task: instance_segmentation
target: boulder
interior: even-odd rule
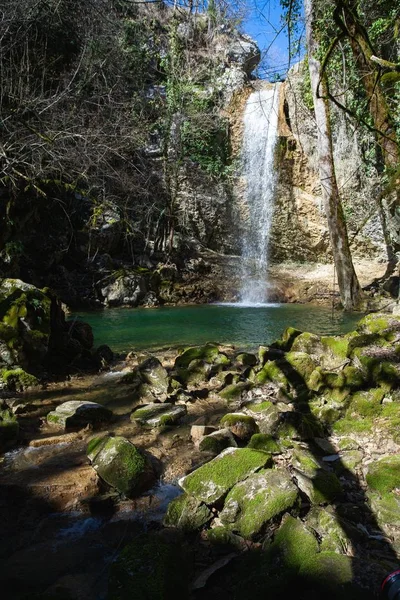
[[[145,296],[147,291],[147,287],[145,279],[143,275],[130,271],[126,271],[120,275],[101,289],[101,293],[104,299],[104,304],[109,307],[118,306],[137,306]]]
[[[224,507],[220,515],[221,522],[245,538],[250,539],[259,534],[268,522],[292,507],[298,499],[299,495],[298,489],[292,482],[288,473],[285,469],[272,469],[252,475],[244,481],[236,484],[228,494],[224,503]]]
[[[211,461],[200,467],[192,473],[181,479],[179,483],[184,490],[199,500],[211,505],[220,501],[237,482],[247,479],[253,473],[266,466],[271,464],[271,458],[263,452],[251,449],[228,448]]]
[[[258,432],[258,427],[253,417],[242,413],[228,413],[222,418],[220,422],[220,426],[224,428],[228,428],[235,436],[241,440],[246,441],[250,439],[252,435]]]
[[[278,443],[274,437],[268,434],[256,433],[251,438],[247,447],[262,451],[271,454],[281,454],[282,451]]]
[[[190,347],[183,350],[175,360],[174,368],[177,369],[183,368],[187,368],[192,361],[197,360],[201,360],[211,364],[216,360],[219,353],[218,346],[214,344],[208,343],[206,345],[200,346]]]
[[[148,384],[154,396],[166,396],[168,392],[169,381],[168,380],[168,373],[159,360],[155,356],[151,356],[141,363],[138,368],[139,375],[143,382]]]
[[[297,483],[302,492],[306,494],[312,504],[322,504],[333,501],[342,491],[341,485],[336,475],[328,470],[326,466],[309,451],[298,446],[294,451],[292,457],[292,464]]]
[[[221,430],[213,432],[208,435],[204,436],[200,441],[198,447],[201,452],[208,452],[212,454],[217,455],[227,448],[232,447],[237,447],[237,444],[230,430],[228,429],[221,429]]]
[[[198,425],[196,424],[191,426],[190,435],[192,440],[195,444],[200,442],[201,439],[205,436],[207,436],[217,430],[218,429],[214,426],[208,425]]]
[[[123,494],[128,497],[133,497],[138,495],[153,485],[155,481],[155,474],[154,469],[148,457],[141,452],[133,444],[123,437],[119,436],[113,437],[106,436],[102,438],[95,438],[90,441],[87,450],[87,455],[91,462],[93,467],[101,478],[108,484]]]
[[[138,424],[149,427],[163,427],[177,424],[187,413],[187,409],[185,405],[174,405],[170,403],[151,403],[135,410],[131,415],[130,420],[138,423]]]
[[[390,525],[400,527],[400,498],[397,493],[400,488],[400,455],[391,455],[393,456],[385,457],[370,464],[367,472],[366,479],[369,488],[368,497],[373,511],[377,518],[379,524],[383,527]]]
[[[195,531],[199,529],[207,523],[213,518],[213,514],[207,506],[202,502],[193,497],[186,494],[182,494],[169,503],[163,524],[168,527],[172,526],[187,532]]]
[[[112,412],[108,409],[98,403],[86,401],[71,400],[60,404],[55,410],[48,413],[47,418],[48,423],[64,429],[83,427],[87,425],[96,425],[96,424],[110,421],[112,417]]]

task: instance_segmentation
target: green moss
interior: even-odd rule
[[[290,388],[290,384],[286,376],[283,372],[279,367],[277,361],[267,361],[259,373],[257,373],[255,380],[256,384],[262,385],[269,381],[270,381],[276,384],[284,390],[288,392]]]
[[[285,356],[286,361],[290,364],[300,377],[303,379],[306,384],[308,384],[309,379],[316,366],[315,361],[311,358],[309,354],[302,352],[288,352]]]
[[[311,452],[301,448],[297,448],[293,453],[292,458],[293,466],[295,469],[299,487],[307,494],[313,504],[321,504],[333,501],[342,491],[340,483],[336,475],[322,467],[322,466]]]
[[[395,332],[400,331],[400,320],[398,317],[391,315],[376,313],[372,313],[367,315],[358,322],[356,330],[362,334],[376,334],[383,337],[389,341],[393,341]]]
[[[38,379],[34,376],[28,373],[21,368],[16,368],[18,369],[4,370],[0,371],[0,379],[4,381],[8,388],[13,391],[22,391],[27,388],[33,386],[38,385],[39,383]]]
[[[315,586],[326,592],[334,590],[339,596],[341,587],[346,584],[351,584],[353,577],[352,563],[350,557],[335,553],[326,551],[313,556],[308,560],[303,562],[300,569],[300,575],[314,587]]]
[[[164,600],[168,598],[180,598],[184,600],[189,599],[188,584],[190,570],[188,558],[184,548],[180,547],[180,544],[165,540],[159,535],[144,534],[139,536],[132,542],[126,546],[115,561],[111,565],[107,600],[131,600],[134,596],[135,600]]]
[[[358,450],[348,450],[341,453],[341,461],[336,461],[333,465],[336,473],[340,474],[345,471],[349,471],[354,472],[357,466],[361,463],[363,456],[362,452]]]
[[[208,463],[202,466],[184,478],[181,484],[185,491],[208,504],[213,504],[221,500],[230,489],[237,483],[242,480],[246,479],[249,475],[263,467],[272,464],[271,458],[263,452],[251,449],[246,448],[242,449],[228,449]]]
[[[238,365],[245,366],[249,366],[251,367],[256,365],[257,363],[257,358],[255,355],[248,353],[241,353],[237,355],[236,354],[235,361]]]
[[[357,414],[363,417],[374,417],[380,414],[382,409],[382,401],[385,395],[385,391],[381,388],[377,388],[364,391],[355,392],[351,397],[350,403],[346,414],[350,419],[352,415]]]
[[[186,494],[182,494],[169,503],[164,520],[164,525],[168,527],[175,527],[187,532],[195,531],[199,529],[212,519],[213,514],[207,506],[193,497]]]
[[[96,437],[91,439],[88,444],[86,453],[88,457],[92,462],[96,456],[103,446],[106,441],[107,438],[103,436],[104,437]]]
[[[396,488],[400,488],[400,455],[395,455],[386,457],[369,465],[368,473],[366,477],[367,482],[370,488],[382,494],[390,492]]]
[[[244,392],[252,388],[253,384],[250,382],[240,382],[232,384],[226,386],[222,391],[218,392],[221,397],[229,402],[236,401],[240,400],[243,393]]]
[[[102,479],[122,493],[128,496],[135,494],[140,485],[140,480],[146,468],[146,461],[144,457],[134,445],[124,438],[120,436],[105,438],[100,450],[95,456],[92,464]]]
[[[273,454],[280,454],[281,452],[280,446],[274,438],[274,437],[268,434],[263,434],[259,433],[253,435],[250,440],[248,447],[268,453]]]
[[[301,331],[292,327],[288,327],[284,332],[279,340],[275,341],[270,347],[275,348],[282,350],[286,352],[291,350],[293,343],[297,337],[303,333]]]
[[[285,469],[274,469],[258,473],[250,477],[245,481],[237,484],[229,493],[225,501],[224,508],[220,515],[221,522],[229,525],[233,531],[237,531],[242,536],[247,539],[254,538],[263,528],[267,523],[290,508],[294,506],[298,498],[298,491]]]
[[[329,349],[335,356],[344,360],[346,359],[348,350],[349,343],[348,339],[342,336],[322,336],[321,339],[321,343]]]
[[[249,426],[256,426],[254,418],[250,416],[240,413],[228,413],[220,420],[220,425],[224,427],[228,427],[233,426],[239,423],[245,424]]]
[[[337,421],[332,425],[332,429],[335,433],[340,434],[363,433],[371,432],[373,427],[373,420],[365,418],[362,420],[357,420],[350,418],[346,417]]]
[[[209,543],[214,546],[221,546],[228,549],[231,548],[242,549],[244,542],[242,538],[232,533],[232,531],[227,527],[219,526],[208,530],[206,534],[206,538]]]
[[[219,353],[218,346],[214,344],[207,344],[203,346],[191,347],[184,350],[182,352],[175,360],[175,368],[187,368],[193,360],[202,360],[209,363],[213,363]]]
[[[341,526],[334,509],[328,506],[323,508],[314,506],[311,509],[307,516],[307,525],[316,531],[321,541],[320,544],[320,549],[323,551],[331,551],[346,554],[350,546],[350,543],[348,537]]]
[[[264,401],[266,402],[258,403],[250,403],[246,405],[246,409],[249,410],[254,413],[259,413],[268,412],[272,409],[270,408],[275,408],[272,402],[268,401]]]
[[[209,452],[215,455],[219,454],[225,449],[229,447],[236,447],[237,445],[232,436],[228,436],[226,431],[224,432],[216,432],[212,434],[204,436],[199,444],[199,450],[203,452]]]
[[[279,569],[279,566],[283,567],[287,574],[297,573],[302,568],[313,561],[319,550],[317,540],[313,534],[308,530],[300,520],[287,515],[276,534],[273,542],[267,553],[268,562]]]

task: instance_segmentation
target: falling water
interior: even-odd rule
[[[243,283],[239,303],[249,305],[266,303],[268,299],[268,283],[267,276],[269,235],[273,210],[274,189],[275,185],[274,150],[277,137],[279,89],[279,83],[270,88],[252,93],[247,102],[244,115],[244,132],[241,159],[245,190],[244,198],[247,212],[247,225],[242,244],[242,279]]]

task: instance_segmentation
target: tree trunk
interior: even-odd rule
[[[306,31],[309,67],[318,137],[319,171],[325,210],[327,218],[331,243],[338,280],[341,301],[345,310],[357,308],[361,298],[361,289],[354,268],[350,251],[346,227],[335,174],[330,123],[329,101],[324,93],[324,79],[320,86],[323,97],[318,97],[318,85],[320,78],[320,63],[317,57],[319,46],[318,40],[315,35],[313,8],[313,0],[305,0]]]
[[[357,5],[355,0],[336,0],[336,8],[334,12],[334,18],[336,23],[349,40],[357,70],[368,99],[368,106],[376,131],[377,141],[381,149],[385,166],[389,172],[398,170],[400,159],[400,151],[394,121],[380,81],[381,73],[381,61],[374,56],[374,50],[366,32],[357,15]],[[397,261],[396,253],[400,253],[400,193],[396,183],[385,197],[379,199],[382,220],[388,252],[388,267],[386,277],[394,271]],[[392,63],[386,63],[390,68]]]

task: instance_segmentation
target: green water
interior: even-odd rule
[[[88,322],[94,331],[96,345],[107,344],[115,351],[123,351],[202,344],[208,341],[231,344],[236,346],[250,348],[270,343],[279,337],[287,326],[291,326],[318,334],[334,334],[345,333],[353,329],[355,323],[361,318],[361,314],[350,314],[336,313],[333,320],[330,308],[307,305],[283,304],[252,307],[236,305],[211,305],[168,307],[149,309],[138,308],[132,309],[111,309],[95,312],[80,312],[70,316]]]

